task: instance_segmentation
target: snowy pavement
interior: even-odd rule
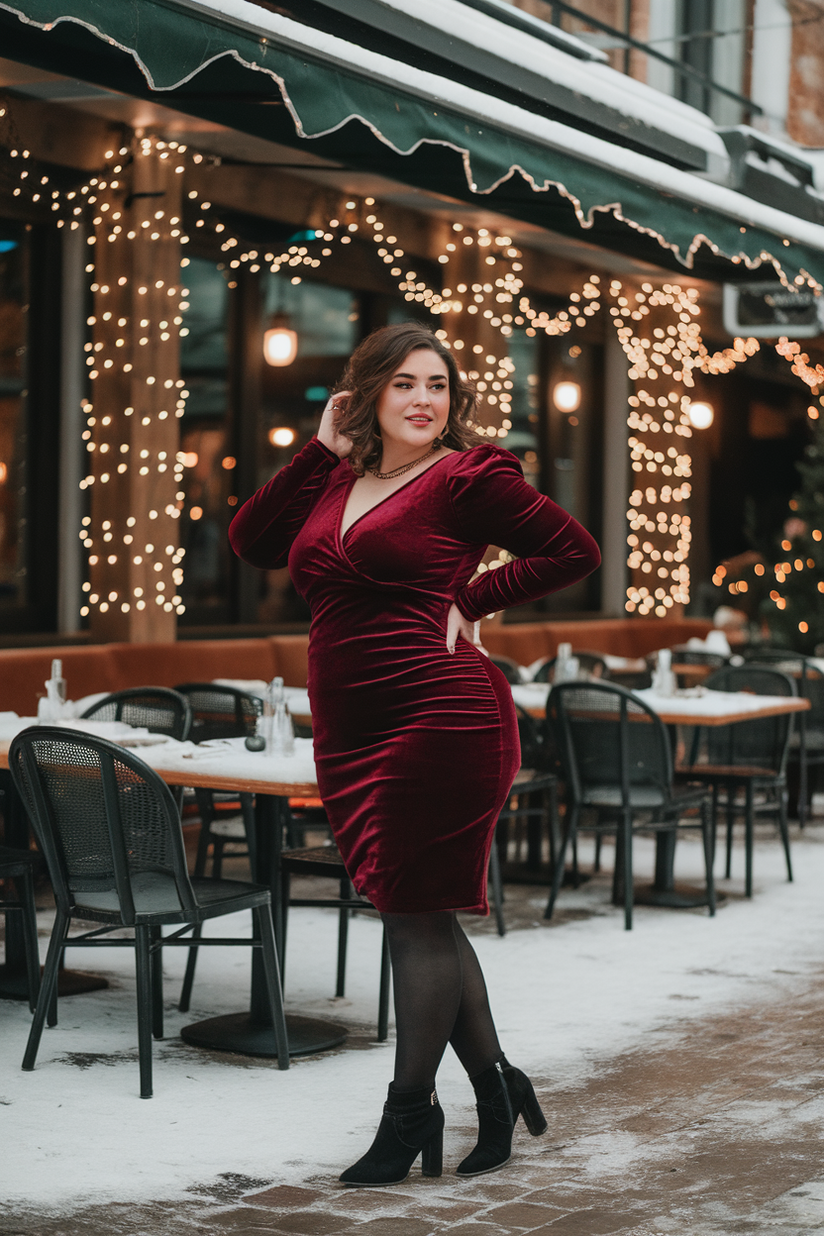
[[[695,1119],[697,1086],[726,1084],[734,1051],[712,1073],[717,1027],[734,1023],[733,1037],[781,1035],[795,1015],[819,1025],[818,993],[824,965],[824,829],[819,824],[794,840],[795,883],[787,883],[780,848],[767,829],[756,847],[754,900],[741,898],[742,852],[736,850],[733,881],[718,883],[729,895],[713,920],[703,910],[675,911],[637,907],[633,932],[624,932],[622,912],[610,905],[608,877],[561,893],[558,923],[542,922],[545,889],[511,889],[508,912],[518,925],[500,940],[489,921],[468,921],[487,979],[501,1039],[509,1058],[532,1075],[550,1114],[550,1136],[536,1141],[519,1134],[514,1163],[505,1171],[469,1187],[446,1174],[441,1182],[423,1182],[417,1171],[380,1213],[362,1191],[329,1193],[330,1183],[370,1142],[391,1073],[393,1043],[375,1044],[380,940],[379,922],[362,916],[352,922],[347,997],[333,999],[336,923],[333,911],[291,910],[285,996],[290,1010],[342,1020],[353,1028],[348,1045],[337,1052],[296,1060],[285,1074],[271,1062],[198,1051],[178,1038],[180,1027],[202,1017],[243,1010],[248,1001],[249,959],[246,949],[201,951],[191,1013],[182,1016],[175,1009],[186,951],[166,951],[166,1038],[155,1046],[155,1097],[139,1099],[132,951],[70,952],[69,966],[105,971],[110,988],[61,1000],[59,1026],[45,1031],[35,1072],[19,1069],[31,1017],[24,1004],[0,1000],[0,1104],[4,1128],[0,1192],[17,1226],[0,1221],[0,1233],[46,1231],[40,1224],[93,1207],[190,1206],[196,1194],[227,1206],[235,1179],[239,1196],[265,1189],[260,1205],[297,1207],[317,1221],[240,1222],[225,1225],[238,1208],[232,1200],[224,1226],[198,1230],[340,1232],[347,1230],[415,1236],[444,1231],[476,1236],[512,1230],[590,1236],[618,1230],[652,1236],[665,1232],[824,1231],[824,1186],[805,1186],[804,1203],[780,1200],[793,1183],[816,1181],[803,1152],[795,1153],[796,1178],[783,1172],[768,1197],[776,1209],[757,1226],[670,1223],[665,1213],[649,1228],[630,1205],[632,1226],[585,1220],[565,1227],[564,1213],[550,1198],[520,1203],[528,1222],[475,1215],[476,1202],[534,1192],[557,1176],[576,1164],[574,1178],[632,1194],[634,1173],[665,1152],[651,1134],[663,1120],[669,1136]],[[446,1116],[445,1169],[447,1174],[472,1145],[471,1091],[454,1058],[446,1056],[438,1086]],[[759,1107],[744,1084],[735,1095],[733,1127],[742,1129],[774,1119],[777,1140],[790,1117],[780,1098]],[[824,1131],[824,1105],[815,1086],[805,1098],[802,1144],[819,1145]],[[701,852],[696,842],[681,841],[677,878],[700,882]],[[804,1068],[821,1078],[822,1037],[817,1031],[812,1049],[793,1037],[789,1045],[813,1053]],[[652,844],[638,840],[636,877],[653,868]],[[441,1214],[440,1222],[408,1215],[424,1194]],[[617,1109],[642,1121],[644,1136],[633,1127],[612,1127]],[[782,1048],[767,1053],[780,1090]],[[177,1229],[170,1221],[157,1226],[109,1229],[158,1233]],[[715,1099],[697,1125],[721,1118]],[[87,1232],[70,1224],[47,1231]],[[673,1075],[680,1081],[665,1099]]]

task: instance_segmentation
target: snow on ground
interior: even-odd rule
[[[19,1069],[31,1018],[24,1003],[0,1000],[0,1098],[6,1129],[0,1191],[10,1208],[60,1209],[111,1200],[181,1199],[194,1187],[225,1173],[239,1173],[269,1183],[297,1183],[313,1177],[335,1178],[370,1142],[392,1070],[392,1043],[370,1043],[377,1017],[380,923],[360,916],[351,923],[347,997],[333,999],[337,917],[332,911],[291,910],[285,991],[288,1009],[348,1022],[356,1033],[352,1047],[295,1061],[287,1073],[272,1062],[201,1052],[177,1038],[180,1027],[203,1017],[243,1010],[249,998],[249,951],[201,950],[191,1012],[181,1016],[174,1007],[187,954],[181,949],[165,952],[166,1039],[155,1045],[154,1099],[139,1099],[132,950],[73,951],[69,966],[106,972],[111,988],[61,1001],[59,1026],[44,1033],[35,1072]],[[743,854],[737,850],[730,897],[711,920],[705,910],[677,911],[637,907],[633,932],[624,932],[622,912],[610,905],[607,879],[562,892],[559,907],[587,911],[589,916],[549,927],[540,921],[546,890],[534,890],[535,925],[498,938],[488,921],[471,934],[485,971],[504,1049],[512,1060],[548,1085],[570,1086],[619,1054],[677,1033],[713,1012],[790,998],[820,974],[824,923],[824,828],[816,826],[794,842],[795,884],[787,883],[780,846],[768,835],[758,841],[755,863],[756,896],[749,903],[740,896]],[[455,1154],[465,1138],[454,1130],[471,1122],[471,1092],[453,1056],[446,1056],[438,1086],[447,1117],[447,1153]],[[679,842],[678,879],[700,879],[701,855],[697,842]],[[636,842],[636,878],[652,869],[652,842]],[[218,934],[229,934],[231,919],[214,924]],[[249,930],[243,916],[237,916],[239,931]]]

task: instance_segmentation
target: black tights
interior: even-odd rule
[[[476,955],[453,912],[401,914],[383,914],[392,963],[396,1022],[396,1054],[394,1084],[397,1089],[407,1091],[434,1086],[435,1075],[448,1042],[471,1078],[503,1058],[491,1013],[483,975]]]

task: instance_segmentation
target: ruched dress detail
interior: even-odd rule
[[[520,764],[517,722],[510,688],[501,672],[476,648],[459,637],[454,655],[445,646],[447,615],[453,601],[468,620],[541,597],[587,576],[601,561],[594,540],[569,514],[525,482],[517,457],[491,443],[444,455],[364,513],[341,535],[342,518],[356,474],[314,438],[240,509],[231,525],[230,540],[237,555],[258,568],[275,569],[288,564],[294,584],[311,608],[308,681],[319,789],[338,846],[355,889],[380,911],[396,913],[453,910],[487,914],[487,864],[497,818]],[[518,556],[505,565],[473,577],[489,543]]]

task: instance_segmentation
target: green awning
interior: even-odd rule
[[[515,106],[388,60],[238,0],[0,0],[0,48],[5,56],[126,93],[157,98],[175,108],[354,167],[378,172],[410,184],[477,203],[552,230],[712,279],[764,278],[771,263],[786,280],[805,273],[824,285],[824,228],[654,159],[589,136]]]

